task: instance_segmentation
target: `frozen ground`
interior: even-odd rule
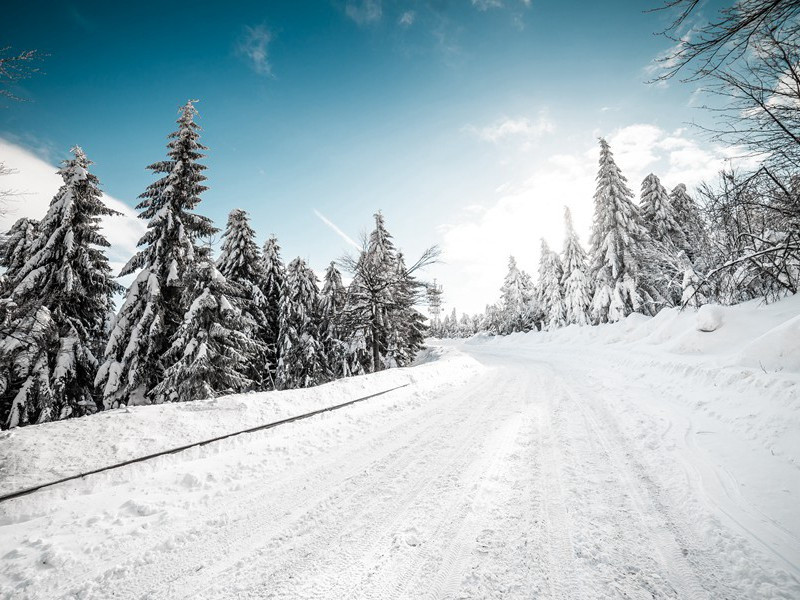
[[[2,492],[67,473],[279,418],[408,382],[410,386],[341,411],[115,471],[0,504],[0,598],[589,598],[800,598],[800,296],[766,307],[751,304],[697,314],[666,312],[654,319],[634,318],[617,325],[495,339],[482,337],[433,349],[424,365],[289,393],[239,396],[182,405],[144,407],[4,433],[0,442]]]

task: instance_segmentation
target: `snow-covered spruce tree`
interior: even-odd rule
[[[177,131],[169,135],[167,159],[150,165],[148,169],[163,176],[148,187],[140,197],[139,217],[148,221],[148,230],[138,243],[140,249],[122,269],[121,276],[140,271],[128,290],[123,304],[115,320],[105,352],[105,361],[98,372],[96,384],[101,390],[106,408],[132,403],[146,403],[155,400],[152,392],[162,379],[163,369],[161,361],[181,323],[188,306],[184,286],[195,265],[207,253],[197,245],[197,240],[217,232],[210,219],[192,212],[201,200],[200,194],[207,189],[203,183],[205,166],[199,163],[206,148],[199,143],[199,127],[194,120],[197,112],[190,100],[179,112]]]
[[[364,242],[362,250],[357,257],[346,257],[344,263],[353,274],[353,280],[348,288],[347,301],[343,312],[344,334],[348,344],[350,359],[354,374],[359,365],[355,364],[359,360],[362,372],[374,372],[392,363],[385,360],[389,351],[390,343],[400,343],[396,350],[392,351],[393,356],[402,356],[407,361],[413,359],[417,346],[412,337],[405,337],[401,330],[410,323],[409,318],[421,324],[424,318],[414,309],[408,307],[408,297],[410,293],[412,305],[418,301],[422,288],[412,277],[415,272],[434,261],[438,255],[438,248],[428,248],[410,268],[403,265],[389,233],[386,228],[382,214],[378,212],[375,216],[375,228]],[[400,338],[389,339],[393,332],[400,332]]]
[[[319,336],[320,327],[318,310],[319,302],[316,276],[299,256],[289,264],[286,271],[286,279],[280,309],[279,355],[277,373],[277,388],[288,389],[313,386],[324,382],[329,378],[325,357],[325,351]]]
[[[501,288],[501,317],[500,334],[507,334],[522,331],[529,331],[533,325],[530,316],[530,308],[533,291],[530,277],[523,271],[518,268],[515,257],[509,256],[508,270]]]
[[[191,299],[191,303],[162,360],[165,367],[164,378],[152,391],[152,396],[159,401],[189,401],[214,397],[228,393],[239,393],[253,389],[259,384],[250,377],[254,362],[264,355],[264,346],[252,333],[254,326],[249,315],[243,313],[237,305],[242,291],[238,285],[227,280],[211,261],[203,261],[189,274],[191,282],[187,287],[187,294]]]
[[[640,223],[636,208],[632,201],[633,193],[628,187],[625,178],[616,164],[607,141],[601,138],[599,166],[595,196],[595,208],[591,239],[591,279],[595,287],[591,307],[592,320],[596,323],[615,322],[634,312],[652,314],[653,300],[649,292],[642,287],[640,258],[648,239],[647,233]]]
[[[563,273],[560,259],[557,254],[550,249],[546,241],[542,238],[541,245],[539,293],[541,308],[544,314],[544,325],[547,330],[554,330],[565,325],[566,321],[565,312],[565,304],[561,284]]]
[[[261,354],[253,354],[247,369],[247,375],[257,389],[273,389],[274,384],[269,376],[267,345],[271,339],[268,317],[269,307],[264,291],[264,272],[261,254],[255,240],[255,232],[250,226],[247,213],[239,209],[235,209],[230,212],[217,265],[219,272],[233,286],[228,297],[242,314],[244,323],[249,327],[247,332],[254,340],[258,341]]]
[[[671,200],[666,190],[656,175],[651,173],[643,180],[641,188],[641,197],[639,211],[642,223],[649,232],[651,239],[671,247],[678,251],[684,251],[687,247],[687,242],[685,234],[679,222]]]
[[[30,251],[36,239],[39,223],[36,219],[21,218],[14,223],[11,228],[0,240],[0,266],[5,268],[2,285],[0,285],[0,296],[5,297],[12,292],[17,282],[18,275],[31,255]]]
[[[264,341],[267,348],[267,359],[268,365],[266,378],[274,388],[276,384],[276,376],[279,357],[279,349],[278,344],[280,316],[280,306],[285,283],[285,267],[280,256],[280,247],[276,238],[273,234],[265,243],[262,255],[263,265],[262,272],[263,276],[262,291],[266,301],[264,331],[265,336]]]
[[[320,335],[326,358],[332,377],[338,378],[350,375],[347,357],[347,346],[342,334],[341,316],[346,300],[346,290],[342,282],[341,274],[332,260],[326,270],[319,301]]]
[[[563,271],[562,280],[566,324],[585,325],[589,323],[589,309],[592,289],[587,274],[587,256],[574,229],[570,210],[565,206],[565,239],[561,262]]]
[[[0,347],[0,423],[5,428],[86,414],[96,410],[98,404],[93,394],[98,362],[95,356],[104,336],[107,317],[112,307],[112,295],[122,289],[113,280],[104,248],[110,245],[100,231],[100,217],[118,215],[102,202],[98,179],[88,171],[91,163],[80,147],[72,148],[73,158],[65,161],[59,171],[64,183],[52,201],[35,238],[28,247],[18,244],[17,249],[28,253],[27,260],[15,271],[9,296],[10,304]]]
[[[684,273],[692,268],[687,253],[689,248],[686,236],[678,219],[669,196],[656,175],[650,174],[643,180],[639,213],[642,223],[649,233],[649,242],[642,253],[643,279],[658,292],[658,296],[671,305],[679,304],[683,290]]]
[[[387,348],[384,364],[387,368],[408,366],[413,360],[417,352],[423,348],[426,329],[424,322],[426,318],[414,308],[415,302],[422,297],[424,286],[415,279],[407,270],[402,252],[398,252],[396,263],[395,283],[392,287],[392,297],[393,301],[387,312],[387,323],[388,327]]]
[[[707,227],[699,206],[687,192],[686,185],[681,183],[674,187],[669,196],[675,218],[682,230],[686,241],[685,251],[697,271],[705,271],[709,266],[708,262],[710,241]]]

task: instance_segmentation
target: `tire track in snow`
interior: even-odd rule
[[[149,537],[156,545],[141,549],[125,560],[115,561],[113,557],[96,572],[64,583],[52,597],[83,591],[75,588],[78,581],[101,580],[103,589],[114,585],[120,598],[138,598],[147,593],[153,598],[164,597],[171,599],[184,591],[184,586],[191,590],[190,581],[207,581],[210,572],[221,571],[253,550],[247,543],[262,534],[265,527],[271,527],[272,536],[280,537],[281,530],[294,524],[293,520],[315,507],[324,511],[326,499],[341,486],[350,485],[353,495],[361,489],[352,485],[354,478],[366,476],[368,469],[382,469],[413,460],[411,452],[415,440],[421,439],[447,417],[452,393],[432,404],[431,409],[416,410],[405,420],[393,421],[387,429],[378,431],[368,438],[367,446],[348,446],[342,451],[333,453],[320,464],[312,462],[309,468],[298,471],[295,464],[281,475],[273,479],[269,490],[259,486],[254,493],[244,493],[239,489],[226,490],[214,499],[214,504],[204,504],[204,522],[220,521],[220,529],[212,532],[204,525],[179,534],[183,539],[175,541],[175,530],[168,531],[165,537]],[[306,489],[309,485],[327,493],[310,496]],[[399,430],[399,437],[386,444],[386,435]],[[239,515],[240,519],[230,522],[228,515]],[[149,556],[147,563],[142,564],[142,556]],[[138,574],[135,578],[128,577],[133,570]]]
[[[670,583],[681,600],[701,600],[709,597],[683,552],[675,537],[674,528],[664,510],[654,501],[646,487],[636,483],[643,479],[641,473],[634,475],[622,450],[620,442],[612,443],[602,428],[591,407],[579,399],[562,377],[558,383],[569,402],[576,406],[585,420],[591,433],[599,443],[610,463],[624,485],[636,511],[640,522],[646,527],[653,542],[652,548],[661,558],[661,563],[667,571]]]
[[[390,463],[379,469],[370,468],[362,480],[349,480],[344,483],[352,489],[350,494],[339,496],[324,487],[322,492],[329,495],[322,510],[313,510],[313,529],[305,532],[288,530],[281,536],[284,541],[303,539],[292,545],[290,554],[285,547],[276,546],[273,553],[254,556],[252,561],[242,573],[231,560],[224,561],[224,568],[213,569],[217,577],[227,572],[226,579],[238,579],[237,588],[258,597],[267,593],[279,593],[279,597],[336,597],[334,591],[342,583],[342,573],[347,571],[348,577],[344,584],[349,587],[359,578],[351,572],[353,568],[366,569],[363,548],[348,546],[348,536],[356,535],[370,539],[396,527],[399,517],[389,522],[379,514],[402,514],[403,509],[421,495],[458,461],[463,461],[481,428],[487,414],[496,403],[475,407],[474,397],[490,396],[492,385],[487,382],[461,396],[456,405],[457,412],[443,411],[436,419],[427,421],[424,430],[413,439],[402,438],[404,460]],[[427,478],[421,478],[401,494],[396,491],[404,487],[407,473],[422,469],[432,462],[437,468],[426,470]],[[448,430],[471,432],[454,446]],[[182,581],[181,589],[198,589]],[[253,555],[252,548],[236,556],[240,560],[243,554]],[[209,578],[206,573],[198,576],[203,582]],[[199,589],[201,597],[207,590]]]

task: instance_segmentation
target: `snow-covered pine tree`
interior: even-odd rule
[[[206,148],[199,143],[199,127],[194,120],[197,113],[192,100],[179,110],[178,130],[169,135],[167,159],[150,165],[149,169],[164,176],[149,186],[141,196],[139,217],[148,221],[148,230],[139,242],[140,249],[123,268],[121,276],[140,271],[127,292],[125,300],[115,320],[105,352],[105,361],[98,372],[96,384],[101,390],[106,408],[131,403],[152,402],[152,391],[162,378],[161,359],[169,348],[188,308],[184,285],[196,263],[208,253],[197,245],[197,239],[217,232],[210,219],[192,212],[201,200],[200,194],[207,189],[203,183],[205,166],[199,163]]]
[[[709,241],[708,230],[699,207],[692,197],[687,192],[686,185],[681,183],[674,187],[670,193],[669,198],[676,220],[684,234],[686,242],[685,250],[690,260],[696,268],[701,271],[708,268]]]
[[[14,223],[9,231],[0,240],[0,266],[4,267],[3,281],[0,287],[0,297],[4,298],[12,292],[17,281],[17,276],[31,255],[30,251],[36,239],[39,223],[36,219],[20,218]]]
[[[312,386],[322,383],[328,379],[328,373],[323,345],[319,338],[319,317],[318,312],[319,302],[316,276],[299,256],[289,264],[286,271],[286,279],[280,309],[279,357],[277,372],[277,385],[279,389],[287,389]]]
[[[341,274],[332,260],[326,270],[319,301],[320,331],[320,336],[332,377],[337,378],[349,376],[350,372],[347,357],[347,344],[343,339],[341,318],[345,303],[347,292],[342,282]]]
[[[650,243],[642,256],[643,278],[658,291],[658,295],[668,303],[674,305],[680,302],[683,289],[684,272],[691,268],[687,255],[689,248],[686,236],[678,219],[671,200],[657,176],[651,173],[644,180],[642,184],[639,212],[642,223],[649,233]]]
[[[267,349],[268,373],[267,379],[275,386],[279,353],[278,341],[280,328],[280,306],[285,284],[285,267],[280,256],[280,247],[276,238],[273,234],[265,243],[262,255],[263,275],[262,291],[267,303],[264,310],[266,320],[264,325],[265,341]]]
[[[639,209],[639,213],[642,222],[649,232],[652,239],[660,243],[670,244],[679,250],[684,250],[686,246],[686,240],[685,235],[677,219],[672,203],[666,190],[656,175],[651,173],[643,180],[641,188],[641,199]]]
[[[80,147],[72,147],[73,158],[65,161],[59,171],[64,183],[54,197],[33,241],[26,249],[17,244],[17,249],[28,253],[26,262],[17,268],[10,293],[10,309],[4,328],[0,350],[0,421],[3,427],[12,427],[94,412],[97,407],[93,386],[98,364],[95,354],[105,333],[106,318],[111,308],[113,294],[122,290],[113,280],[104,248],[110,245],[100,231],[100,217],[118,215],[102,202],[98,179],[88,170],[91,163]]]
[[[561,285],[563,274],[561,262],[557,254],[550,249],[546,241],[542,238],[541,245],[539,293],[541,306],[544,314],[544,322],[546,330],[554,330],[565,325],[566,321],[564,296]]]
[[[348,294],[348,301],[344,313],[348,344],[358,352],[360,344],[355,342],[363,339],[367,351],[366,362],[363,366],[364,372],[374,372],[383,368],[388,344],[389,326],[387,314],[394,301],[393,296],[397,272],[397,254],[391,235],[386,229],[382,212],[374,214],[375,228],[369,236],[364,249],[350,267],[354,276]]]
[[[500,328],[502,335],[521,331],[527,331],[531,329],[530,308],[533,291],[530,277],[523,271],[518,268],[515,257],[509,256],[508,270],[501,288],[501,314],[502,323]]]
[[[174,401],[189,401],[214,397],[229,393],[240,393],[254,389],[259,384],[251,378],[254,360],[264,355],[264,345],[252,333],[251,317],[240,310],[235,299],[241,295],[241,288],[226,279],[211,261],[203,261],[192,270],[187,291],[191,303],[162,360],[165,367],[163,380],[153,389],[152,396],[157,402]]]
[[[417,281],[407,270],[402,252],[397,252],[395,281],[392,287],[392,304],[387,311],[388,338],[387,351],[383,362],[388,368],[408,366],[413,360],[419,350],[423,348],[426,329],[424,316],[414,308],[415,302],[421,298],[421,291],[424,286]]]
[[[217,267],[222,276],[232,285],[229,295],[230,299],[243,315],[243,321],[250,329],[246,332],[260,343],[259,347],[263,352],[257,355],[251,355],[252,362],[247,369],[247,375],[257,389],[269,389],[275,386],[269,376],[267,349],[271,336],[268,319],[268,302],[263,290],[264,286],[264,275],[262,257],[255,240],[255,233],[250,225],[247,213],[239,209],[235,209],[230,212],[226,229],[223,238],[220,255],[217,262]]]
[[[632,201],[633,194],[615,161],[606,139],[599,140],[601,150],[595,196],[595,208],[591,240],[591,279],[595,288],[591,306],[592,319],[596,323],[615,322],[634,312],[651,313],[652,297],[642,286],[640,256],[647,241],[647,232],[639,222],[637,210]]]
[[[589,308],[591,301],[591,285],[588,278],[587,256],[574,229],[570,210],[565,206],[565,238],[562,256],[562,287],[564,295],[565,315],[566,324],[585,325],[589,323]]]

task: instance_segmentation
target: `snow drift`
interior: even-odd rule
[[[317,410],[405,384],[412,385],[383,397],[380,402],[408,403],[421,401],[426,394],[444,387],[460,385],[483,368],[477,361],[450,348],[431,348],[420,353],[415,366],[338,380],[313,388],[231,395],[191,402],[129,407],[77,419],[71,419],[0,432],[0,493],[6,493],[92,469]]]

